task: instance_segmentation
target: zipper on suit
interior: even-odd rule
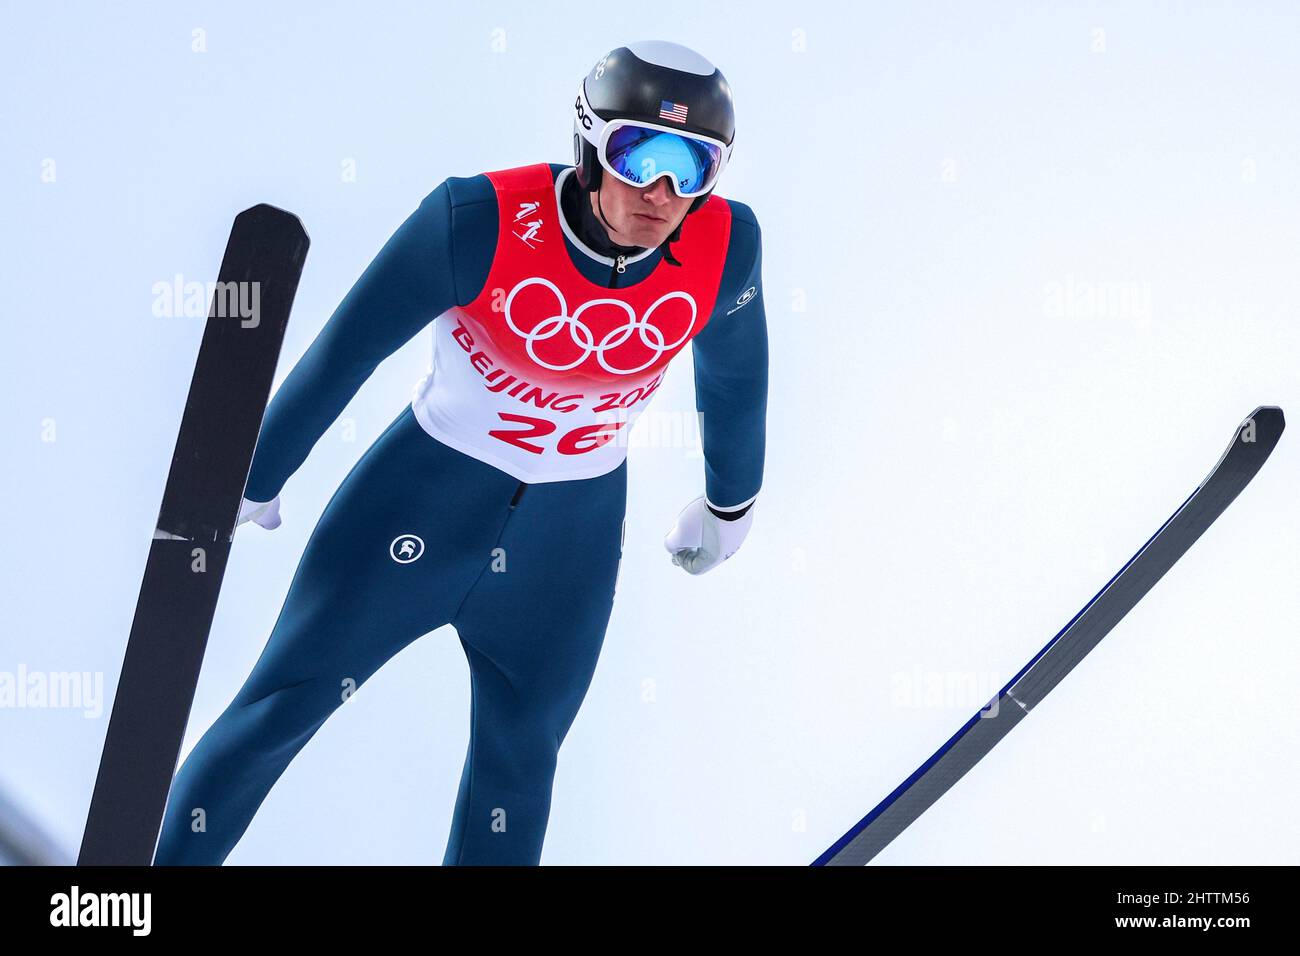
[[[527,487],[526,482],[519,482],[517,489],[516,489],[509,506],[511,509],[515,508],[522,497]]]

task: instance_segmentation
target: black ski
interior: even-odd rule
[[[946,792],[981,759],[1089,653],[1183,555],[1249,483],[1273,451],[1286,425],[1281,408],[1260,406],[1243,422],[1229,447],[1207,478],[1090,602],[980,711],[888,796],[811,865],[859,865],[867,863]]]
[[[245,485],[309,240],[297,216],[263,203],[239,214],[234,221],[201,343],[127,645],[78,861],[80,865],[150,865],[153,857],[218,598]]]

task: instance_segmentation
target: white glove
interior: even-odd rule
[[[730,521],[718,518],[709,511],[705,497],[701,496],[686,506],[679,515],[673,528],[664,540],[665,547],[672,556],[673,563],[694,575],[702,574],[719,565],[738,550],[752,525],[754,505],[740,518]]]
[[[237,526],[251,520],[266,530],[273,530],[281,524],[279,512],[279,495],[268,502],[255,502],[246,498],[242,499]]]

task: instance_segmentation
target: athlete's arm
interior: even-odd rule
[[[697,408],[701,415],[702,442],[705,460],[706,500],[710,512],[726,520],[737,520],[748,511],[761,487],[764,463],[768,360],[768,347],[761,278],[761,231],[752,210],[742,203],[730,201],[733,219],[728,253],[714,315],[699,334],[692,339]]]
[[[378,365],[436,317],[457,302],[452,236],[453,204],[447,181],[434,190],[395,232],[361,276],[275,394],[266,414],[251,469],[245,497],[256,502],[271,501]]]

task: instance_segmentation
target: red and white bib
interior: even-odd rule
[[[595,477],[617,468],[627,455],[627,431],[658,389],[668,363],[707,322],[715,304],[728,246],[731,218],[727,201],[715,195],[686,220],[673,250],[682,267],[659,263],[645,280],[615,290],[589,281],[575,267],[564,244],[556,185],[546,163],[487,173],[496,190],[500,219],[494,259],[483,290],[470,304],[449,309],[434,322],[435,349],[430,373],[418,385],[412,408],[422,427],[436,439],[530,484]]]

